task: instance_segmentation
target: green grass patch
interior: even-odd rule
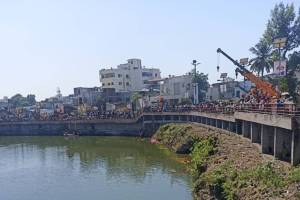
[[[274,196],[278,190],[284,188],[287,184],[282,174],[281,174],[275,170],[271,163],[264,164],[251,169],[237,170],[235,166],[230,162],[226,162],[216,167],[214,170],[205,173],[200,177],[206,184],[210,191],[219,199],[225,199],[232,200],[237,199],[236,195],[239,190],[250,186],[257,188],[260,192],[266,191],[272,189],[274,192]]]
[[[290,172],[288,176],[288,181],[291,183],[299,183],[300,181],[300,168],[298,167],[294,167],[296,168],[293,168]]]

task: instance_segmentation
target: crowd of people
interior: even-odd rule
[[[35,112],[27,112],[19,113],[11,111],[3,110],[1,111],[0,112],[0,122],[9,122],[30,121],[62,121],[83,120],[95,120],[116,119],[134,119],[137,115],[141,114],[139,112],[125,111],[89,111],[83,114],[75,113],[55,113],[52,115],[40,115],[39,113]]]
[[[286,94],[282,95],[279,97],[272,97],[265,95],[260,90],[253,89],[249,94],[242,96],[239,101],[235,101],[231,100],[223,101],[204,102],[197,105],[185,104],[175,104],[171,105],[166,102],[162,102],[153,106],[144,107],[136,112],[129,109],[123,110],[106,111],[100,110],[91,110],[81,114],[77,112],[67,113],[55,113],[51,115],[42,115],[37,112],[18,112],[15,110],[0,110],[0,122],[27,121],[60,121],[83,120],[93,120],[124,119],[135,119],[143,112],[200,112],[217,113],[232,114],[236,111],[251,112],[267,112],[288,113],[290,114],[298,112],[291,98]]]

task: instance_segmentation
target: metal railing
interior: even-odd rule
[[[178,107],[174,108],[154,109],[145,109],[144,111],[145,113],[149,112],[153,113],[174,112],[182,113],[191,112],[215,113],[229,114],[232,115],[236,112],[237,112],[259,113],[264,114],[281,115],[290,116],[300,116],[300,107],[298,107],[294,104],[234,104],[222,106],[223,105],[217,105],[207,104],[209,105],[194,106]]]

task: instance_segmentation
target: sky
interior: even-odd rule
[[[89,0],[0,0],[0,99],[4,96],[10,97],[18,92],[23,95],[35,94],[39,100],[55,95],[58,86],[64,96],[73,93],[73,87],[89,87],[100,86],[99,77],[99,69],[115,67],[130,58],[141,58],[143,66],[160,68],[163,76],[185,74],[192,69],[191,61],[195,59],[202,63],[198,67],[199,71],[209,75],[209,82],[213,83],[218,80],[221,72],[226,72],[234,78],[234,66],[223,57],[220,57],[220,72],[216,71],[217,61],[216,49],[219,47],[236,59],[247,57],[251,58],[250,47],[255,45],[263,33],[270,15],[270,11],[279,0],[205,0]],[[285,3],[294,3],[298,11],[300,0],[281,0]]]

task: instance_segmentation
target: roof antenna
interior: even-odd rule
[[[221,54],[217,53],[217,71],[218,73],[220,69],[220,65],[219,67],[220,63],[220,55]]]

